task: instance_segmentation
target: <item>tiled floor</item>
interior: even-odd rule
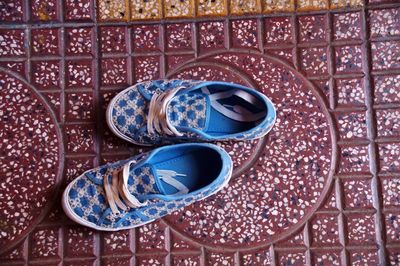
[[[166,1],[163,6],[160,1],[65,1],[62,9],[59,0],[35,1],[14,0],[0,3],[0,181],[0,265],[126,265],[132,263],[141,265],[396,265],[400,263],[400,3],[376,1],[370,4],[356,1],[270,1],[216,1]],[[232,81],[257,88],[273,100],[278,110],[278,121],[268,137],[253,142],[221,143],[234,158],[235,172],[229,187],[215,196],[141,228],[113,233],[99,233],[77,225],[66,218],[60,207],[60,192],[67,183],[82,172],[102,163],[124,158],[144,150],[115,138],[106,127],[104,112],[108,101],[121,89],[140,81],[166,77]],[[346,9],[331,9],[349,4]],[[138,12],[142,7],[153,12]],[[269,13],[272,9],[287,13]]]

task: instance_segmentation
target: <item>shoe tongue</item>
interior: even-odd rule
[[[148,162],[138,167],[134,165],[131,166],[130,173],[128,181],[128,189],[134,196],[154,194],[164,194],[159,187],[159,183],[157,175],[154,169]]]
[[[190,92],[175,96],[170,102],[167,111],[168,118],[172,125],[179,129],[180,128],[194,128],[200,130],[204,130],[208,122],[207,112],[207,108],[209,108],[209,101],[208,96],[204,94],[200,91],[194,92]]]

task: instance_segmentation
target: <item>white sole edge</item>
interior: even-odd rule
[[[90,169],[78,177],[71,182],[65,189],[63,193],[62,200],[62,207],[66,215],[72,220],[77,223],[96,230],[103,231],[116,231],[132,229],[152,222],[156,220],[155,219],[131,226],[115,228],[107,228],[99,226],[93,223],[91,223],[83,219],[79,216],[73,211],[68,203],[68,195],[71,188],[78,178],[86,174]],[[228,174],[229,176],[221,185],[217,190],[206,197],[199,200],[203,200],[215,194],[227,186],[232,176],[233,167],[233,163],[231,160],[230,170]],[[163,217],[159,217],[161,218],[157,218],[160,219]]]

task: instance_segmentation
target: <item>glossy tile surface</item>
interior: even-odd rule
[[[0,265],[240,265],[398,265],[400,261],[400,52],[400,4],[391,2],[326,1],[98,1],[87,0],[71,1],[21,1],[0,4],[0,148],[2,165],[0,186]],[[234,177],[227,188],[216,195],[155,222],[136,229],[112,233],[100,233],[77,225],[65,217],[59,203],[62,188],[80,173],[100,164],[125,158],[149,149],[130,145],[114,136],[108,129],[104,119],[105,108],[114,95],[135,82],[166,77],[231,81],[256,88],[271,98],[279,110],[276,125],[266,138],[254,141],[218,143],[234,157]],[[346,9],[325,10],[349,5]],[[159,22],[160,17],[173,19]]]

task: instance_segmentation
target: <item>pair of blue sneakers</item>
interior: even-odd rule
[[[116,135],[125,140],[138,145],[159,145],[180,142],[196,142],[159,147],[150,152],[138,155],[125,160],[107,164],[85,172],[70,183],[64,191],[62,203],[65,212],[70,218],[78,223],[98,230],[113,231],[137,227],[157,219],[216,193],[229,183],[232,172],[232,160],[225,150],[215,145],[201,142],[232,140],[247,140],[259,138],[267,134],[275,122],[276,112],[272,102],[264,95],[255,90],[240,85],[223,82],[211,82],[180,80],[157,80],[149,82],[139,83],[124,90],[114,97],[108,107],[106,115],[109,127]]]

